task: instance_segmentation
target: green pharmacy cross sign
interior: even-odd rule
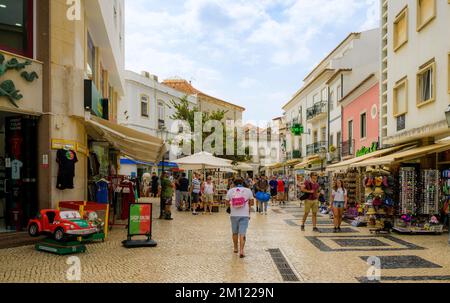
[[[19,107],[16,102],[22,99],[23,97],[19,90],[17,90],[13,81],[11,80],[0,80],[0,97],[7,97],[11,104],[18,108]],[[14,70],[18,72],[24,69],[33,63],[30,60],[20,63],[15,57],[5,62],[5,56],[2,54],[0,54],[0,79],[10,70]],[[30,83],[39,78],[37,73],[34,71],[30,73],[24,71],[19,75],[26,81]]]
[[[303,134],[304,134],[304,129],[303,125],[299,124],[294,124],[291,129],[292,134],[294,134],[295,136],[299,136]]]

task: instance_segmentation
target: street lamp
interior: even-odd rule
[[[162,188],[161,186],[160,201],[160,215],[159,219],[164,219],[165,206],[165,202],[163,198],[162,192]],[[168,133],[167,132],[164,128],[160,128],[158,131],[158,132],[160,135],[160,137],[163,142],[163,146],[165,146],[167,142]],[[160,178],[160,183],[162,187],[162,178],[165,172],[165,155],[167,154],[164,154],[161,162],[162,164]]]
[[[318,155],[319,155],[319,157],[321,161],[321,172],[325,171],[324,170],[324,161],[327,157],[327,152],[325,148],[321,148],[321,149]]]
[[[450,129],[450,104],[445,112],[447,123]]]

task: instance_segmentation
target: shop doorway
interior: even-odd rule
[[[0,112],[0,232],[14,232],[21,231],[25,229],[30,218],[34,217],[38,211],[37,188],[37,168],[38,164],[37,141],[37,128],[38,118],[34,117],[20,115],[4,112]]]

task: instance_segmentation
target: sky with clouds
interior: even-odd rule
[[[193,85],[201,91],[219,98],[245,107],[244,120],[269,120],[282,114],[282,107],[302,85],[302,80],[312,68],[351,32],[373,29],[379,25],[379,0],[175,0],[126,0],[126,68],[138,72],[145,70],[159,76],[160,80],[176,76],[192,81]]]

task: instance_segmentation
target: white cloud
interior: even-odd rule
[[[227,96],[234,97],[238,103],[241,98],[249,110],[264,115],[268,115],[287,101],[298,87],[293,88],[286,85],[286,77],[299,79],[295,83],[300,83],[309,66],[313,65],[326,50],[323,43],[336,38],[336,30],[355,22],[356,14],[366,13],[366,18],[354,25],[353,31],[370,29],[378,25],[379,15],[379,0],[185,0],[173,0],[169,1],[157,0],[126,0],[126,67],[135,71],[146,70],[163,78],[174,76],[179,76],[193,81],[194,85],[205,92],[226,100]],[[258,102],[258,98],[265,101],[260,104],[269,104],[270,110],[256,109],[248,102]],[[257,99],[251,91],[257,88],[263,90]],[[286,90],[283,94],[280,89]]]
[[[239,87],[246,89],[252,88],[258,85],[260,83],[255,79],[247,77],[244,77],[239,83]]]

